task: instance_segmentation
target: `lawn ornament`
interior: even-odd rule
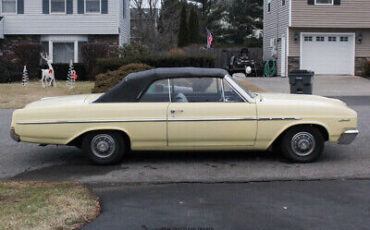
[[[54,69],[52,65],[52,61],[50,57],[49,56],[42,53],[40,54],[42,58],[42,60],[43,58],[46,62],[48,66],[48,69],[42,69],[42,76],[41,80],[43,87],[44,89],[46,85],[55,87],[56,86],[55,75]]]
[[[25,86],[27,85],[29,80],[28,73],[26,65],[24,67],[22,78],[22,85]]]
[[[66,83],[67,87],[71,88],[71,89],[75,87],[75,81],[76,81],[78,77],[75,70],[74,69],[73,63],[71,59],[69,66],[69,69],[67,77],[67,81]]]

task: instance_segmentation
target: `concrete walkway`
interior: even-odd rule
[[[361,77],[351,76],[344,76],[322,75],[318,75],[314,77],[313,88],[313,94],[317,95],[326,96],[370,96],[370,80]],[[269,92],[290,93],[289,82],[289,78],[273,77],[275,78],[255,78],[249,77],[245,80]]]

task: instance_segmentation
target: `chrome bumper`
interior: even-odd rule
[[[14,141],[19,142],[20,142],[20,138],[15,132],[14,128],[11,128],[10,132],[10,136]]]
[[[359,131],[357,130],[348,130],[344,132],[340,137],[338,141],[338,144],[349,144],[353,142],[353,141],[359,133]]]

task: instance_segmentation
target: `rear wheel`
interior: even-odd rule
[[[281,149],[284,156],[290,160],[294,162],[298,162],[303,163],[312,162],[318,159],[321,155],[324,149],[324,139],[320,131],[314,127],[307,126],[303,127],[297,127],[289,129],[284,135],[281,142]]]
[[[126,148],[123,137],[119,133],[110,131],[102,131],[100,132],[95,132],[87,134],[84,138],[82,146],[84,151],[86,152],[90,160],[92,160],[95,164],[104,165],[113,164],[117,163],[121,161],[126,151]]]

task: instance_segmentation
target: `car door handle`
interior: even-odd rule
[[[180,112],[181,113],[185,111],[181,110],[171,110],[171,112],[170,110],[171,114],[173,114],[177,112]]]

